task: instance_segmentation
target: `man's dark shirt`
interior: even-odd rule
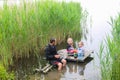
[[[48,44],[45,49],[45,53],[47,60],[54,60],[57,59],[53,56],[57,54],[57,51],[55,46]]]

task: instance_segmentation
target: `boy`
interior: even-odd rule
[[[83,46],[84,48],[84,44],[81,40],[78,44],[78,48],[79,46],[78,51],[78,59],[82,59],[84,56],[84,50]]]

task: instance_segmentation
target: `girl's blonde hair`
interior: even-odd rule
[[[68,45],[70,43],[73,43],[73,39],[72,38],[68,38],[67,41]]]

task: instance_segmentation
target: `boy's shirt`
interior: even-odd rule
[[[82,47],[80,48],[78,48],[78,53],[84,53],[84,48]]]
[[[78,59],[82,60],[84,56],[84,48],[82,47],[80,48],[78,48]]]

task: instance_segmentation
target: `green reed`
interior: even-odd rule
[[[120,48],[119,50],[120,46],[120,13],[117,18],[113,20],[112,19],[113,32],[112,30],[113,37],[113,41],[112,42],[113,46],[112,47],[114,48],[111,48],[111,45],[109,48],[111,51],[111,55],[113,60],[112,69],[112,80],[119,80],[120,78]]]
[[[84,17],[83,13],[84,14],[82,9],[80,3],[70,2],[69,3],[63,2],[59,2],[52,0],[48,0],[40,1],[42,0],[38,0],[34,2],[21,2],[20,5],[16,5],[8,6],[5,2],[3,8],[0,9],[0,57],[5,66],[12,63],[12,59],[13,57],[17,59],[20,58],[24,57],[28,57],[28,59],[31,54],[33,55],[40,54],[40,50],[43,49],[48,42],[51,37],[55,37],[57,39],[58,43],[66,38],[67,35],[71,35],[77,33],[81,31],[81,28],[80,23],[83,17]]]
[[[112,19],[111,17],[112,34],[112,39],[109,35],[106,39],[105,41],[105,45],[107,46],[102,45],[101,49],[100,47],[100,53],[102,54],[101,56],[105,59],[100,58],[102,75],[102,80],[119,80],[120,78],[120,48],[119,50],[120,44],[120,13],[116,19]],[[103,46],[105,47],[104,49],[106,50],[103,50]],[[105,55],[107,56],[104,56]]]

